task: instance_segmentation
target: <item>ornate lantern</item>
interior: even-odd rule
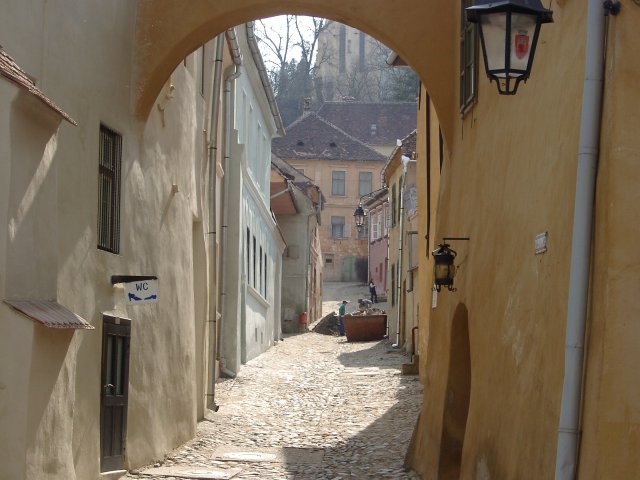
[[[359,204],[354,213],[355,222],[356,226],[359,230],[363,227],[365,222],[366,214],[362,206],[362,204]]]
[[[516,93],[519,83],[527,80],[530,74],[541,25],[545,23],[553,22],[551,10],[544,8],[540,0],[506,0],[500,1],[478,0],[475,5],[466,9],[468,22],[478,23],[486,73],[491,81],[495,80],[500,94],[511,95]]]
[[[432,252],[434,259],[434,281],[436,289],[439,293],[443,285],[450,291],[457,291],[453,287],[453,283],[456,271],[454,260],[457,254],[455,251],[449,248],[449,244],[445,243],[438,245],[437,249]]]

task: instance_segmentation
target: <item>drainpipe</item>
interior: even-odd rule
[[[231,145],[232,119],[232,82],[241,75],[241,71],[242,59],[239,50],[234,29],[230,29],[226,31],[226,36],[229,43],[234,65],[227,70],[224,79],[224,95],[223,99],[224,123],[224,155],[223,159],[224,163],[223,167],[225,174],[223,197],[223,214],[222,235],[223,253],[226,253],[228,242],[227,236],[229,195],[228,174]],[[226,321],[227,273],[226,275],[227,265],[223,265],[221,278],[220,299],[222,319]],[[221,372],[230,377],[235,379],[236,374],[225,368],[224,362],[222,358],[218,357]],[[217,351],[219,356],[221,349],[219,344],[221,335],[218,338]]]
[[[217,339],[218,335],[217,314],[217,291],[214,292],[212,286],[217,290],[216,251],[216,210],[217,206],[216,197],[217,191],[216,186],[217,176],[216,172],[218,117],[220,104],[219,100],[222,72],[222,62],[224,42],[224,35],[219,35],[216,39],[215,57],[212,75],[213,79],[211,93],[211,103],[209,129],[209,143],[208,156],[209,170],[208,174],[209,206],[207,243],[209,252],[208,267],[209,284],[210,288],[208,302],[209,345],[212,350],[209,376],[211,382],[209,386],[210,392],[206,395],[214,411],[218,410],[215,400],[215,364],[217,356]]]
[[[605,18],[601,0],[588,0],[587,23],[586,56],[576,184],[567,317],[564,378],[557,447],[555,480],[570,480],[575,478],[579,446],[585,327],[587,317],[594,203],[601,115],[604,56],[604,36]]]
[[[400,333],[401,311],[402,305],[400,300],[400,296],[402,288],[401,278],[403,261],[403,247],[404,225],[404,194],[408,163],[410,159],[402,154],[401,159],[403,167],[402,179],[402,187],[399,193],[400,198],[399,199],[400,212],[399,219],[400,226],[399,239],[399,256],[396,275],[397,281],[396,289],[397,311],[396,340],[395,347],[400,349]]]

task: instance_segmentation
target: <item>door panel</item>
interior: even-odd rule
[[[104,316],[103,323],[101,402],[101,472],[123,469],[126,444],[126,426],[128,395],[128,382],[130,335],[131,328],[130,320],[119,319],[114,317]]]

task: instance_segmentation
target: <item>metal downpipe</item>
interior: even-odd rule
[[[216,197],[217,193],[216,184],[217,180],[216,163],[218,142],[217,141],[217,133],[219,121],[220,91],[222,72],[222,60],[224,44],[224,35],[220,34],[216,39],[215,56],[212,74],[213,78],[211,94],[210,123],[209,121],[208,174],[209,206],[207,241],[209,255],[208,260],[208,274],[209,282],[208,305],[209,343],[211,351],[211,359],[209,363],[209,391],[207,395],[207,402],[215,412],[218,408],[215,399],[217,344],[218,331],[217,314],[218,280],[217,282],[216,213],[217,204]]]
[[[228,68],[234,69],[224,75],[224,81],[223,109],[224,121],[224,132],[223,136],[224,146],[223,168],[224,172],[223,197],[223,203],[222,208],[223,212],[222,231],[223,259],[226,255],[228,245],[227,230],[229,213],[228,202],[229,194],[228,175],[231,146],[232,118],[232,82],[241,75],[242,56],[238,55],[232,55],[234,65]],[[227,272],[227,264],[223,263],[221,273],[220,301],[221,307],[222,321],[226,321]],[[217,349],[221,372],[229,376],[235,376],[235,373],[229,371],[220,357],[221,345],[220,347],[221,334],[217,340]],[[226,33],[230,46],[232,52],[239,52],[234,32],[231,28]]]
[[[605,14],[601,0],[588,0],[587,17],[586,58],[581,117],[572,242],[566,332],[565,363],[562,400],[558,432],[555,480],[572,480],[576,476],[580,434],[580,426],[584,347],[588,302],[596,176],[599,147],[603,84]]]

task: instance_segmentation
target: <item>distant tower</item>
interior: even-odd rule
[[[354,28],[334,22],[329,22],[327,28],[320,33],[316,58],[316,100],[323,101],[340,101],[345,99],[374,102],[380,101],[381,93],[381,82],[386,66],[385,62],[390,50],[381,43],[365,33]]]

